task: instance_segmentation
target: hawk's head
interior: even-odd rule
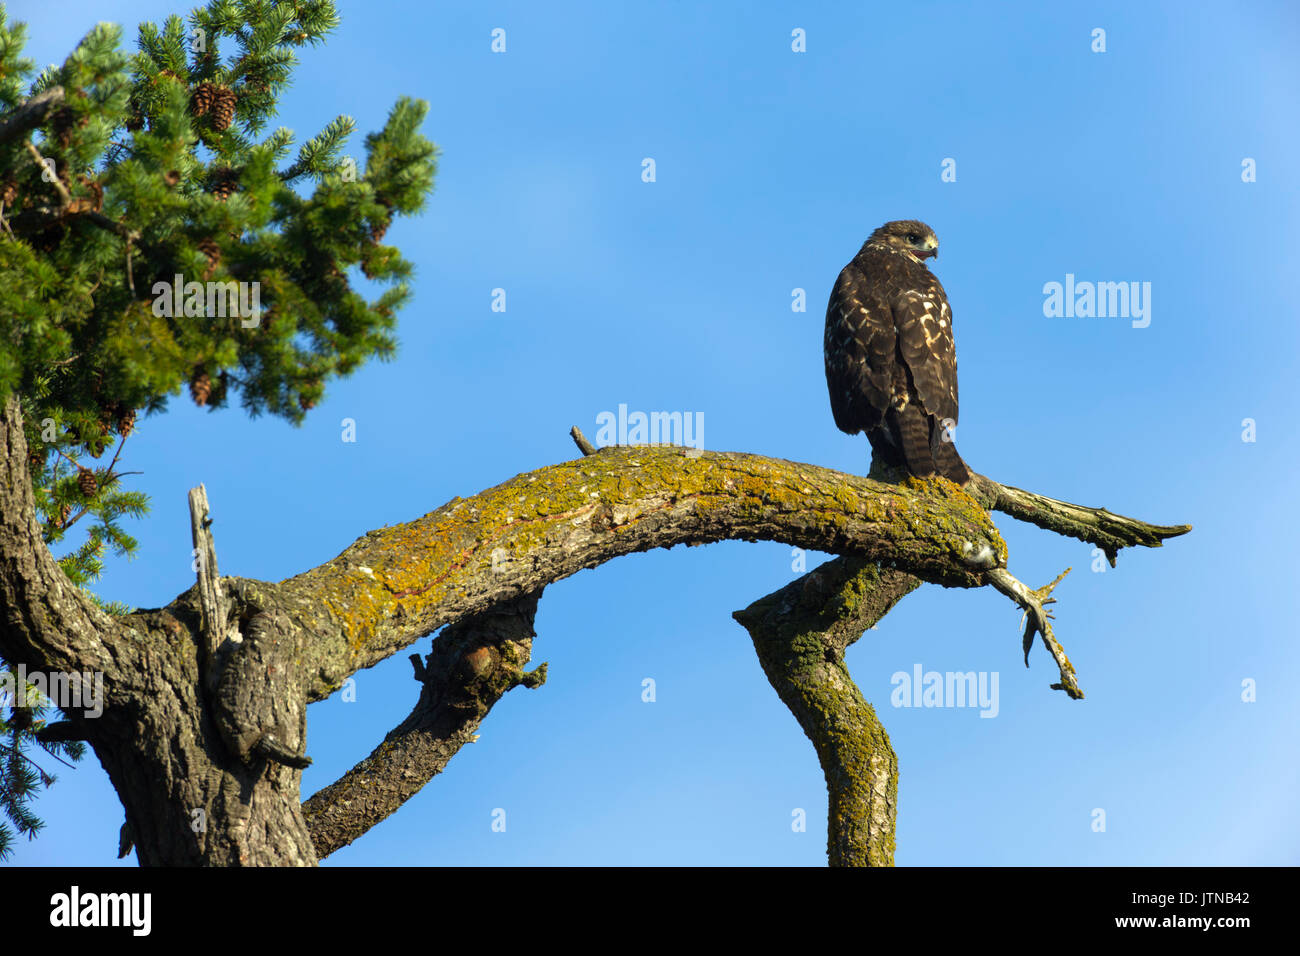
[[[894,251],[908,255],[915,261],[923,264],[926,258],[937,257],[939,243],[932,229],[923,222],[912,220],[891,221],[876,229],[871,235],[868,242],[882,245]]]

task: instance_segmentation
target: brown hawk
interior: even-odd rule
[[[958,386],[951,310],[939,280],[927,267],[926,258],[937,257],[938,241],[930,227],[916,220],[890,221],[874,231],[851,262],[839,274],[828,305],[824,341],[825,366],[831,406],[837,427],[848,434],[866,431],[875,456],[885,465],[901,468],[918,477],[940,474],[961,485],[970,480],[970,472],[956,451],[953,436],[958,417]]]

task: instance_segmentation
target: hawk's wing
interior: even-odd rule
[[[905,465],[911,474],[922,476],[938,472],[961,484],[971,477],[944,428],[946,421],[958,422],[958,396],[955,349],[950,309],[941,282],[920,263],[909,263],[896,253],[865,248],[840,272],[828,304],[825,333],[825,361],[828,390],[836,425],[846,433],[867,432],[874,452],[888,465]]]
[[[881,427],[890,404],[897,364],[894,319],[888,300],[853,262],[840,272],[828,304],[824,348],[827,383],[835,423],[843,432],[854,433]]]
[[[936,439],[945,419],[950,419],[954,425],[958,419],[958,390],[955,348],[950,310],[944,290],[936,277],[929,275],[930,281],[917,288],[903,290],[894,297],[891,308],[896,327],[899,354],[910,375],[915,398],[925,413],[935,419]]]

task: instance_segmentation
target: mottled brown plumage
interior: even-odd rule
[[[884,464],[903,468],[920,478],[938,473],[962,485],[971,477],[953,442],[958,415],[957,372],[951,313],[943,287],[924,261],[937,255],[939,241],[925,223],[909,220],[890,222],[875,230],[837,279],[827,309],[824,347],[827,382],[835,424],[849,434],[866,431],[874,453]]]

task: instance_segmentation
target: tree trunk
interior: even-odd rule
[[[887,863],[892,859],[896,761],[884,730],[843,669],[843,650],[919,580],[968,588],[992,583],[1031,613],[1027,641],[1037,628],[1061,665],[1063,689],[1078,690],[1043,608],[1052,586],[1030,591],[1005,572],[1006,547],[985,509],[991,507],[1100,545],[1111,555],[1129,544],[1157,545],[1188,527],[1164,528],[1008,488],[977,475],[966,491],[943,479],[889,483],[777,459],[667,447],[583,448],[588,457],[528,472],[468,499],[456,499],[416,521],[367,533],[336,558],[282,583],[218,577],[201,497],[193,507],[202,560],[199,583],[163,609],[109,616],[69,581],[44,545],[34,506],[18,398],[8,397],[0,420],[0,656],[29,670],[102,679],[102,711],[63,706],[68,722],[49,729],[51,738],[89,741],[121,798],[140,862],[149,865],[316,865],[311,826],[319,828],[326,852],[350,842],[416,792],[405,777],[438,773],[496,700],[514,685],[537,686],[545,671],[526,673],[536,598],[549,583],[627,553],[728,539],[767,540],[848,556],[736,615],[749,629],[769,678],[817,746],[831,793],[831,860],[842,863]],[[314,796],[306,820],[298,792],[306,745],[306,703],[325,698],[348,678],[445,624],[445,633],[416,675],[424,687],[416,712],[348,778]],[[379,802],[354,800],[378,774],[388,783]]]

